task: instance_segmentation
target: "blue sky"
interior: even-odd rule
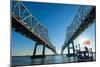
[[[47,27],[49,35],[49,37],[53,45],[56,47],[57,53],[60,53],[61,52],[61,48],[63,44],[65,39],[66,29],[68,25],[69,25],[76,14],[79,7],[78,5],[60,4],[56,4],[40,3],[28,2],[24,2],[24,4],[29,10],[36,19],[42,24]],[[20,34],[13,31],[12,32],[12,46],[11,44],[12,50],[12,55],[31,55],[33,51],[35,42],[27,38]],[[84,32],[75,40],[74,41],[76,46],[78,43],[83,44],[79,41],[83,37],[88,39],[91,40],[91,47],[95,50],[94,48],[95,44],[95,39],[94,41],[95,35],[95,22],[93,25]],[[37,54],[41,54],[42,46],[38,46],[37,50]],[[46,54],[50,54],[53,52],[47,48],[46,49]],[[82,45],[80,46],[83,47]],[[66,53],[66,50],[65,51]]]

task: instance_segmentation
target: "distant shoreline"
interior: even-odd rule
[[[61,55],[61,54],[55,54],[51,55],[44,55],[46,56],[50,56]],[[25,55],[23,56],[10,56],[13,57],[25,57]],[[32,55],[26,55],[26,57],[30,57]],[[68,55],[66,54],[62,54],[63,55]],[[95,53],[97,52],[93,52],[91,53]]]

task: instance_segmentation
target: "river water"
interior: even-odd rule
[[[77,61],[77,57],[72,57],[74,56],[68,57],[65,55],[53,55],[51,56],[47,56],[44,58],[34,58],[33,60],[28,56],[12,56],[11,64],[14,66],[18,66],[29,65],[34,65],[47,64],[53,64],[66,63],[76,63]],[[94,58],[93,62],[96,58],[95,57],[95,53],[93,57]]]

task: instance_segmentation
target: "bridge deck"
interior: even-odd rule
[[[27,25],[24,24],[16,18],[17,17],[12,16],[12,29],[13,27],[14,31],[19,32],[26,37],[30,39],[38,42],[42,45],[44,45],[56,53],[56,51],[54,47],[55,46],[53,46],[49,44],[45,41],[39,37],[35,34],[33,33],[35,32],[33,32],[29,29]]]

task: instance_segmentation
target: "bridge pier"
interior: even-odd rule
[[[33,53],[33,56],[35,56],[36,52],[36,50],[38,43],[36,42]]]
[[[31,57],[31,59],[36,58],[44,58],[45,56],[45,45],[43,45],[42,55],[36,55],[36,50],[38,45],[40,45],[40,43],[36,42],[35,45],[34,49],[33,54]]]
[[[43,45],[43,50],[42,53],[43,51],[42,55],[45,56],[45,45]]]
[[[74,48],[74,42],[71,42],[72,46],[70,47],[70,45],[68,45],[68,56],[71,56],[72,55],[72,56],[75,55],[75,48]],[[73,53],[70,52],[71,49],[72,49]],[[69,43],[70,44],[70,43]]]

